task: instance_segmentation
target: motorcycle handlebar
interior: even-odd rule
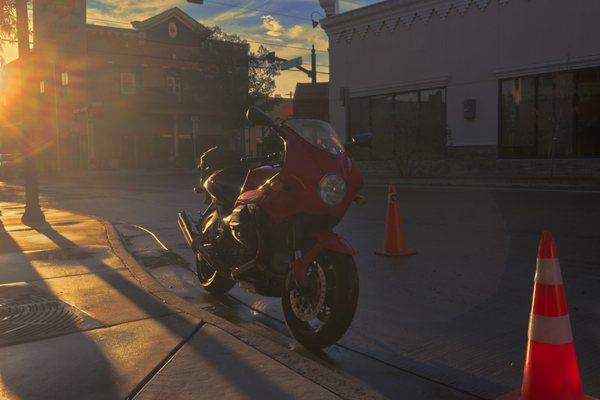
[[[240,159],[240,162],[243,164],[253,163],[264,162],[268,161],[266,157],[244,157]]]
[[[277,153],[273,153],[263,157],[244,157],[239,160],[243,164],[256,163],[260,163],[271,162],[279,158]]]

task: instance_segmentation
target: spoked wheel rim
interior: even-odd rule
[[[304,288],[297,284],[291,275],[291,282],[289,282],[292,286],[288,293],[290,305],[295,317],[303,326],[303,330],[315,332],[320,330],[328,321],[333,311],[331,301],[335,287],[333,274],[327,273],[333,269],[333,266],[323,267],[321,263],[316,261],[309,267],[308,282],[308,287]]]

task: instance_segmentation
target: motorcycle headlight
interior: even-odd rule
[[[334,174],[329,174],[322,178],[319,184],[319,193],[321,198],[324,203],[330,206],[335,206],[341,203],[345,197],[347,192],[347,186],[345,180],[341,176]]]

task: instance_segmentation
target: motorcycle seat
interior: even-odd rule
[[[232,167],[223,170],[211,176],[206,183],[206,190],[220,202],[227,206],[232,206],[235,202],[240,193],[243,184],[247,173],[247,169],[240,167]]]

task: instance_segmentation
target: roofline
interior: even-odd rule
[[[131,28],[117,27],[106,25],[101,25],[86,23],[86,27],[94,29],[115,30],[123,31],[132,33],[136,33],[137,32],[135,29]]]
[[[357,21],[362,21],[369,20],[374,17],[390,12],[397,12],[404,8],[408,8],[409,9],[415,6],[421,7],[429,5],[433,6],[434,5],[445,2],[447,0],[385,0],[381,2],[365,6],[357,9],[334,15],[321,20],[320,23],[324,30],[328,32],[333,30],[348,23],[354,23]]]
[[[136,30],[148,29],[163,21],[163,18],[169,14],[172,14],[180,19],[180,21],[186,25],[191,29],[195,31],[209,31],[209,29],[200,23],[192,17],[186,13],[178,7],[173,7],[142,21],[132,21],[131,24]]]

